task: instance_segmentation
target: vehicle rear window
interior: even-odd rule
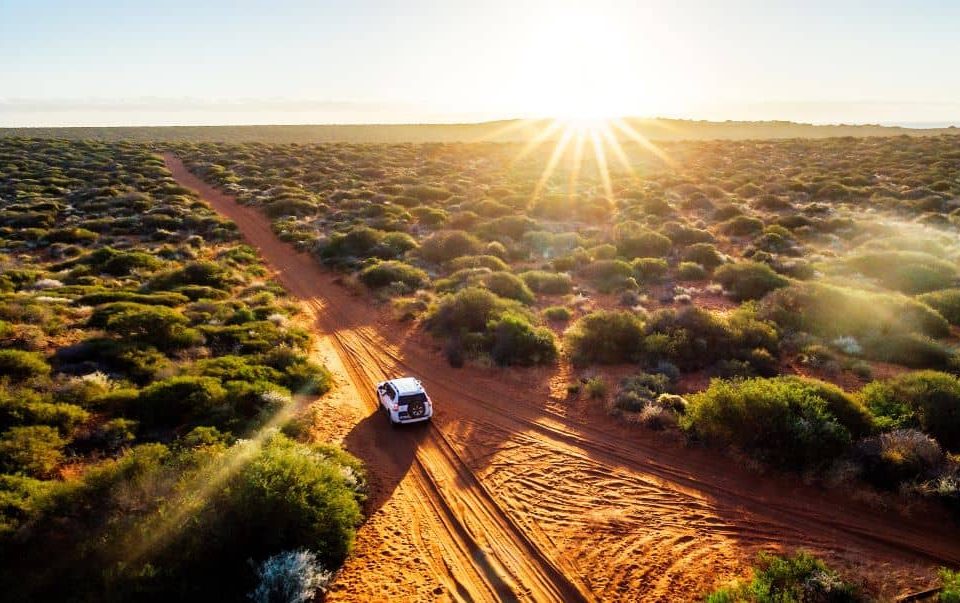
[[[399,404],[405,405],[417,402],[426,402],[426,398],[425,394],[421,393],[413,394],[404,395],[400,396]]]

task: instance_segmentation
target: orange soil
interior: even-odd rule
[[[744,574],[757,551],[803,548],[864,579],[886,598],[930,585],[937,565],[960,565],[960,531],[935,511],[908,517],[881,511],[836,492],[807,486],[788,476],[760,476],[713,452],[689,448],[658,435],[618,424],[589,402],[566,400],[565,384],[572,378],[569,365],[536,369],[450,368],[434,346],[412,327],[396,323],[367,300],[334,283],[337,277],[275,237],[266,218],[194,177],[175,156],[167,155],[165,161],[179,183],[196,191],[222,215],[231,218],[313,320],[319,355],[336,376],[336,389],[316,403],[323,411],[317,435],[337,440],[366,463],[372,484],[367,521],[359,532],[356,549],[336,580],[329,601],[412,600],[478,600],[571,601],[584,600],[671,601],[695,599],[716,585]],[[392,430],[377,409],[372,385],[383,378],[409,374],[422,378],[438,409],[433,424]]]

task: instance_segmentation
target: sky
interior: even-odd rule
[[[871,1],[677,0],[672,1],[378,0],[329,1],[281,0],[104,1],[0,0],[0,126],[456,122],[519,117],[678,117],[700,119],[783,119],[815,123],[960,123],[960,0]]]

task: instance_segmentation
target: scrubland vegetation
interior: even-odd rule
[[[680,429],[693,442],[735,449],[767,465],[839,481],[856,480],[884,489],[959,504],[960,484],[956,426],[960,399],[954,392],[958,364],[954,327],[960,319],[957,230],[960,219],[960,138],[908,138],[664,143],[668,162],[627,144],[630,172],[611,159],[609,187],[596,161],[573,165],[569,150],[552,176],[542,178],[552,144],[523,157],[519,146],[502,144],[356,145],[179,144],[175,148],[197,174],[271,216],[276,233],[335,269],[344,271],[441,339],[451,366],[488,358],[501,366],[572,362],[576,366],[635,364],[638,375],[607,391],[606,381],[569,388],[603,400],[612,414],[658,429]],[[694,376],[710,386],[691,391]]]
[[[253,251],[239,243],[235,228],[171,179],[160,158],[138,145],[0,139],[0,558],[0,589],[9,600],[225,600],[272,588],[264,583],[286,570],[286,581],[309,580],[313,591],[340,565],[352,546],[364,494],[363,471],[357,461],[339,449],[295,439],[306,430],[293,428],[296,395],[321,395],[330,388],[330,373],[307,358],[309,334],[295,323],[296,308],[266,276]],[[298,563],[280,563],[297,552]]]
[[[397,318],[435,336],[449,365],[573,367],[570,397],[650,429],[676,431],[691,445],[727,450],[761,467],[933,502],[960,511],[960,386],[956,328],[960,321],[960,180],[960,138],[946,137],[664,143],[667,162],[628,144],[629,172],[611,159],[609,181],[593,159],[577,166],[562,156],[552,177],[542,177],[553,146],[522,156],[519,145],[496,143],[396,145],[172,144],[194,173],[268,215],[278,236],[312,255]],[[320,589],[350,549],[365,489],[362,468],[341,450],[305,441],[303,425],[288,423],[298,394],[323,394],[330,386],[330,374],[307,358],[309,334],[296,326],[295,311],[230,225],[172,180],[155,154],[161,146],[8,139],[0,142],[0,548],[6,560],[0,587],[27,598],[190,598],[251,595],[259,601],[295,588]],[[855,601],[860,591],[811,556],[761,557],[752,582],[714,593],[710,600],[808,600],[823,590]],[[631,376],[617,381],[604,376],[604,365],[626,365]],[[24,581],[25,568],[47,567]]]

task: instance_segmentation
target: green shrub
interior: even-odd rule
[[[821,469],[849,450],[852,438],[867,434],[872,428],[871,416],[859,402],[835,386],[815,380],[795,377],[779,377],[770,379],[757,378],[738,381],[712,380],[707,390],[692,396],[681,425],[693,435],[710,443],[733,446],[766,462],[789,469]]]
[[[857,443],[855,457],[861,468],[865,479],[876,486],[892,490],[899,489],[904,483],[912,483],[935,477],[934,469],[940,465],[944,457],[941,447],[934,439],[919,431],[910,429],[898,429],[893,431],[883,433],[878,436],[864,439]]]
[[[918,296],[918,300],[926,304],[935,310],[947,320],[951,325],[960,325],[960,289],[954,288],[931,292]]]
[[[699,370],[722,360],[735,360],[747,362],[756,374],[776,373],[776,365],[771,355],[777,352],[778,333],[772,324],[758,319],[753,308],[747,304],[726,317],[698,307],[688,307],[677,310],[669,309],[660,310],[651,314],[645,325],[642,346],[642,358],[651,366],[662,361],[668,361],[686,370]]]
[[[491,358],[500,365],[528,365],[550,364],[556,361],[558,352],[553,334],[549,329],[532,327],[526,317],[508,311],[487,326],[492,336]]]
[[[214,377],[222,381],[262,381],[279,382],[282,378],[283,372],[273,367],[257,363],[255,358],[247,356],[226,355],[218,357],[199,360],[189,369],[191,373],[201,376]]]
[[[332,374],[323,366],[311,361],[304,361],[285,366],[283,384],[296,394],[307,395],[322,395],[331,389],[333,382]]]
[[[621,238],[617,241],[617,250],[619,255],[629,259],[640,257],[662,257],[668,253],[672,247],[673,243],[669,238],[661,234],[651,231],[640,231]]]
[[[24,522],[37,515],[44,502],[48,497],[53,482],[41,480],[19,475],[0,475],[0,538],[6,539],[13,535]]]
[[[573,284],[571,278],[568,274],[541,270],[532,270],[521,273],[519,276],[530,289],[537,293],[552,295],[557,295],[569,293],[572,289]]]
[[[912,333],[887,333],[864,339],[863,344],[864,355],[873,359],[902,365],[913,368],[925,368],[943,370],[948,370],[960,368],[960,363],[954,350],[928,337]]]
[[[602,292],[611,292],[629,286],[633,276],[633,269],[630,264],[621,260],[597,260],[581,269],[582,275],[594,286]],[[635,287],[637,283],[633,282]]]
[[[643,331],[644,323],[640,317],[630,311],[597,311],[583,317],[576,321],[566,334],[566,347],[571,356],[571,360],[576,364],[585,364],[593,362],[604,364],[635,362],[640,359],[643,349]]]
[[[86,244],[96,241],[99,236],[98,234],[87,229],[76,227],[54,229],[48,232],[45,238],[48,243],[67,243]]]
[[[725,234],[736,236],[744,236],[760,232],[764,226],[764,222],[758,218],[741,215],[729,219],[719,225],[719,230]]]
[[[222,290],[229,290],[233,282],[228,269],[215,262],[210,261],[188,262],[181,268],[159,275],[149,283],[149,287],[154,290],[170,290],[189,285],[207,286]]]
[[[949,323],[935,311],[926,305],[902,295],[870,292],[805,281],[774,291],[761,304],[761,316],[772,320],[783,328],[811,333],[829,339],[843,336],[868,337],[893,333],[916,333],[933,337],[941,337],[949,334]]]
[[[683,260],[699,264],[708,270],[713,270],[725,262],[724,256],[719,252],[713,244],[707,243],[695,243],[685,249],[682,256]]]
[[[682,262],[678,265],[677,274],[678,281],[692,281],[707,279],[707,271],[704,267],[697,263],[691,262]]]
[[[570,320],[572,316],[572,312],[567,307],[561,306],[551,306],[542,310],[542,314],[547,320],[555,322],[565,322]]]
[[[152,306],[122,302],[99,307],[90,318],[91,324],[99,324],[107,316],[103,329],[121,339],[136,341],[162,349],[178,349],[202,343],[202,338],[195,330],[187,328],[188,320],[177,310],[163,306]]]
[[[359,463],[336,448],[298,444],[279,434],[271,438],[252,461],[242,469],[232,481],[225,507],[217,510],[219,523],[223,526],[244,526],[239,530],[228,530],[237,541],[229,545],[244,556],[260,558],[277,551],[304,546],[318,552],[325,563],[332,567],[339,566],[352,549],[357,528],[362,518],[361,511],[363,476]]]
[[[485,332],[488,323],[508,310],[513,310],[518,307],[517,303],[501,298],[490,291],[475,287],[468,287],[455,293],[443,296],[426,317],[426,326],[436,334],[450,336],[473,332]]]
[[[361,259],[374,256],[376,250],[385,237],[385,232],[365,226],[355,226],[345,233],[334,233],[320,250],[320,256],[323,261],[329,263],[335,263],[346,258],[354,258]]]
[[[640,412],[646,406],[652,403],[662,394],[666,393],[669,380],[665,375],[642,373],[624,378],[620,382],[618,390],[611,407],[617,411],[628,412]]]
[[[471,256],[464,256],[456,258],[448,263],[447,266],[450,270],[456,271],[469,268],[485,268],[494,271],[508,271],[509,267],[500,257],[493,255],[475,255]]]
[[[597,376],[586,380],[584,386],[584,390],[590,399],[601,399],[605,398],[608,392],[608,386],[606,380],[601,376]]]
[[[387,260],[378,262],[363,269],[359,275],[361,282],[372,288],[380,288],[399,283],[405,291],[414,290],[423,286],[427,283],[428,279],[426,272],[410,265],[396,260]]]
[[[665,259],[658,258],[637,258],[631,264],[636,278],[639,283],[648,284],[659,282],[666,274],[668,270],[668,265]]]
[[[115,276],[125,276],[139,270],[152,271],[161,267],[163,263],[159,258],[146,252],[134,251],[120,251],[108,246],[103,247],[76,261],[91,266],[94,270]]]
[[[399,258],[409,251],[416,249],[418,246],[417,242],[409,234],[402,232],[390,232],[383,235],[379,242],[373,250],[374,255],[384,259]]]
[[[22,472],[35,477],[48,477],[63,459],[62,450],[67,443],[54,427],[41,425],[11,427],[0,435],[0,467],[6,473],[18,473]]]
[[[486,276],[483,280],[486,287],[495,294],[501,297],[518,301],[525,304],[531,304],[536,299],[530,289],[520,277],[508,272],[495,272]]]
[[[775,289],[786,287],[789,283],[788,279],[776,273],[766,264],[750,261],[743,261],[721,266],[716,270],[714,276],[719,283],[738,301],[755,299],[759,299]]]
[[[86,410],[73,404],[59,403],[50,402],[48,398],[41,397],[38,393],[28,389],[11,389],[0,384],[0,430],[15,425],[31,425],[40,424],[56,427],[64,434],[68,434],[75,428],[89,419],[90,415]]]
[[[946,568],[939,569],[939,576],[941,581],[942,589],[939,595],[939,600],[943,603],[960,603],[960,571],[952,571]]]
[[[537,225],[536,221],[523,215],[510,215],[492,219],[480,225],[476,228],[476,232],[482,237],[489,239],[500,239],[504,237],[508,237],[514,240],[521,240],[526,232],[533,230]]]
[[[155,382],[141,390],[133,410],[136,416],[144,424],[151,427],[174,427],[191,420],[211,417],[224,409],[226,393],[219,380],[211,377],[185,376],[178,376]]]
[[[478,239],[465,231],[455,230],[437,232],[422,242],[419,251],[421,257],[427,261],[439,264],[451,261],[462,256],[475,255],[481,251],[482,245]]]
[[[865,386],[861,393],[861,399],[876,417],[879,425],[884,429],[918,428],[932,435],[947,449],[953,451],[960,450],[960,379],[952,375],[933,371],[920,371],[902,375],[886,381],[876,381]]]
[[[704,599],[708,603],[805,603],[809,602],[838,603],[855,603],[867,600],[855,585],[846,581],[836,572],[819,559],[805,552],[798,552],[791,557],[783,557],[767,553],[759,553],[751,582],[715,590]]]
[[[844,260],[847,266],[869,277],[877,279],[886,287],[907,293],[922,293],[946,288],[953,284],[957,276],[956,266],[949,262],[925,253],[912,251],[879,251],[859,254]]]
[[[50,374],[51,368],[42,355],[36,352],[8,349],[0,350],[0,375],[6,376],[14,381],[22,381],[45,377]]]

